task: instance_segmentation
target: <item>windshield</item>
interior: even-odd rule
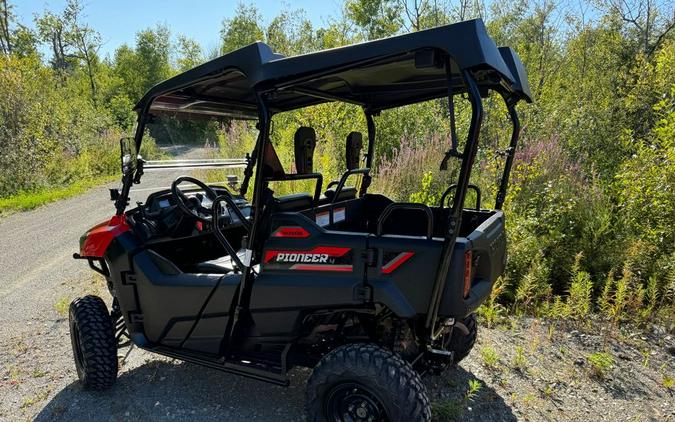
[[[227,186],[233,192],[238,191],[243,178],[246,154],[252,152],[257,136],[257,131],[253,122],[226,119],[181,120],[168,116],[154,116],[145,128],[140,154],[145,161],[142,184],[133,186],[131,190],[132,203],[143,200],[153,191],[170,188],[172,182],[179,176],[191,176],[211,185]],[[184,188],[191,187],[185,183]]]

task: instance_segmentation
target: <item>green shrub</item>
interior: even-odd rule
[[[592,374],[596,377],[603,380],[614,365],[614,359],[612,355],[608,353],[604,352],[596,352],[586,357],[589,363],[590,363],[591,367]]]
[[[494,348],[487,346],[480,349],[480,354],[484,365],[489,369],[495,370],[499,368],[499,364],[500,360],[498,355]]]
[[[527,359],[526,359],[523,347],[517,346],[515,350],[515,353],[512,364],[513,368],[519,371],[524,373],[527,369]]]
[[[613,292],[615,282],[614,277],[614,270],[610,270],[606,278],[600,295],[598,299],[598,307],[601,314],[607,318],[611,319],[613,315]]]
[[[508,279],[499,276],[495,282],[488,298],[478,309],[478,313],[485,321],[488,328],[490,328],[496,323],[501,320],[506,312],[506,309],[504,305],[498,302],[498,300],[508,285]]]
[[[415,203],[420,203],[430,205],[436,205],[438,200],[436,196],[432,190],[432,172],[424,172],[421,183],[421,190],[410,195],[409,201]]]
[[[549,268],[546,261],[539,254],[532,262],[528,271],[516,286],[514,308],[519,312],[534,309],[534,306],[551,297],[551,287],[549,283]]]
[[[592,303],[592,291],[593,287],[590,274],[580,269],[580,265],[582,254],[578,253],[575,259],[575,262],[572,268],[572,281],[570,285],[569,294],[567,299],[568,315],[575,319],[584,319],[588,317],[591,311]]]

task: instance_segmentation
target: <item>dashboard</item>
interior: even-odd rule
[[[169,188],[152,193],[148,197],[146,202],[128,214],[133,216],[133,221],[142,227],[146,239],[168,236],[173,238],[193,235],[196,226],[195,220],[188,217],[178,206]],[[211,216],[204,213],[203,209],[210,210],[213,204],[212,200],[204,194],[203,190],[196,189],[182,189],[183,193],[188,199],[186,204],[190,209],[194,210],[206,220],[210,220]],[[249,218],[251,214],[251,204],[242,196],[233,194],[225,188],[218,186],[210,186],[218,196],[230,193],[234,202],[245,218]],[[220,209],[219,226],[223,229],[243,226],[238,216],[223,203]]]
[[[147,213],[155,213],[177,205],[169,189],[166,189],[150,194],[144,206]],[[213,202],[201,190],[195,189],[184,189],[183,192],[194,205],[198,205],[204,208],[211,209]],[[232,195],[234,201],[242,212],[245,217],[250,217],[251,207],[247,200],[243,196],[237,195]],[[223,187],[211,186],[214,191],[220,196],[230,192]],[[224,205],[221,209],[221,216],[228,216],[231,214]],[[233,213],[232,217],[237,218]]]

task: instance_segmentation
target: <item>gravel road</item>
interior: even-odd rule
[[[119,381],[113,389],[100,393],[84,392],[77,381],[68,333],[67,306],[73,298],[91,292],[109,298],[100,277],[92,273],[84,262],[72,260],[71,255],[77,249],[79,236],[88,228],[113,214],[113,206],[107,199],[106,187],[100,187],[80,196],[48,205],[41,208],[0,218],[0,416],[0,420],[188,420],[265,421],[298,421],[303,419],[304,385],[310,371],[298,370],[292,373],[290,388],[278,387],[161,357],[136,349],[122,349]],[[530,319],[513,319],[510,324],[490,329],[482,327],[476,349],[461,365],[440,376],[427,377],[425,381],[434,405],[436,420],[506,421],[629,420],[675,421],[675,400],[666,380],[675,378],[675,344],[670,333],[660,329],[645,334],[619,332],[611,336],[589,325],[579,330]],[[589,367],[588,354],[607,349],[616,360],[604,379],[593,378]],[[135,197],[142,199],[174,175],[148,173]],[[469,380],[478,380],[481,388],[473,395],[467,393]],[[496,363],[488,364],[486,348],[496,352]]]

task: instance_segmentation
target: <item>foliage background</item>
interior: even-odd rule
[[[659,317],[673,325],[675,293],[675,42],[675,5],[672,0],[595,0],[590,5],[554,0],[502,2],[407,0],[345,0],[342,13],[318,28],[306,19],[303,11],[288,9],[266,22],[255,7],[239,4],[235,16],[222,22],[220,50],[207,52],[193,40],[160,24],[137,33],[135,45],[120,45],[112,57],[100,57],[101,35],[84,21],[83,2],[71,0],[60,14],[47,11],[35,18],[35,31],[13,17],[11,1],[0,0],[0,201],[46,191],[118,173],[117,140],[134,129],[133,103],[152,85],[214,57],[260,39],[284,55],[295,55],[481,16],[497,44],[515,47],[528,70],[535,104],[518,106],[524,126],[507,202],[509,241],[509,270],[482,313],[492,319],[507,310],[584,319],[593,309],[616,321]],[[448,144],[447,102],[439,100],[388,111],[377,118],[378,139],[373,188],[396,199],[434,203],[457,171],[440,172],[436,169]],[[331,104],[276,116],[273,139],[283,163],[292,163],[291,134],[300,125],[313,125],[320,137],[315,161],[328,180],[342,174],[344,139],[351,130],[366,131],[362,112],[354,106]],[[482,187],[486,201],[493,198],[503,160],[497,152],[508,144],[509,128],[505,109],[498,99],[489,98],[473,182]],[[252,125],[221,122],[199,126],[204,135],[230,156],[240,157],[250,150],[256,137]],[[459,135],[465,133],[469,120],[467,104],[458,102]],[[156,153],[153,142],[147,142],[146,156]],[[166,133],[151,133],[161,145]],[[182,127],[177,125],[172,130],[180,135]]]

